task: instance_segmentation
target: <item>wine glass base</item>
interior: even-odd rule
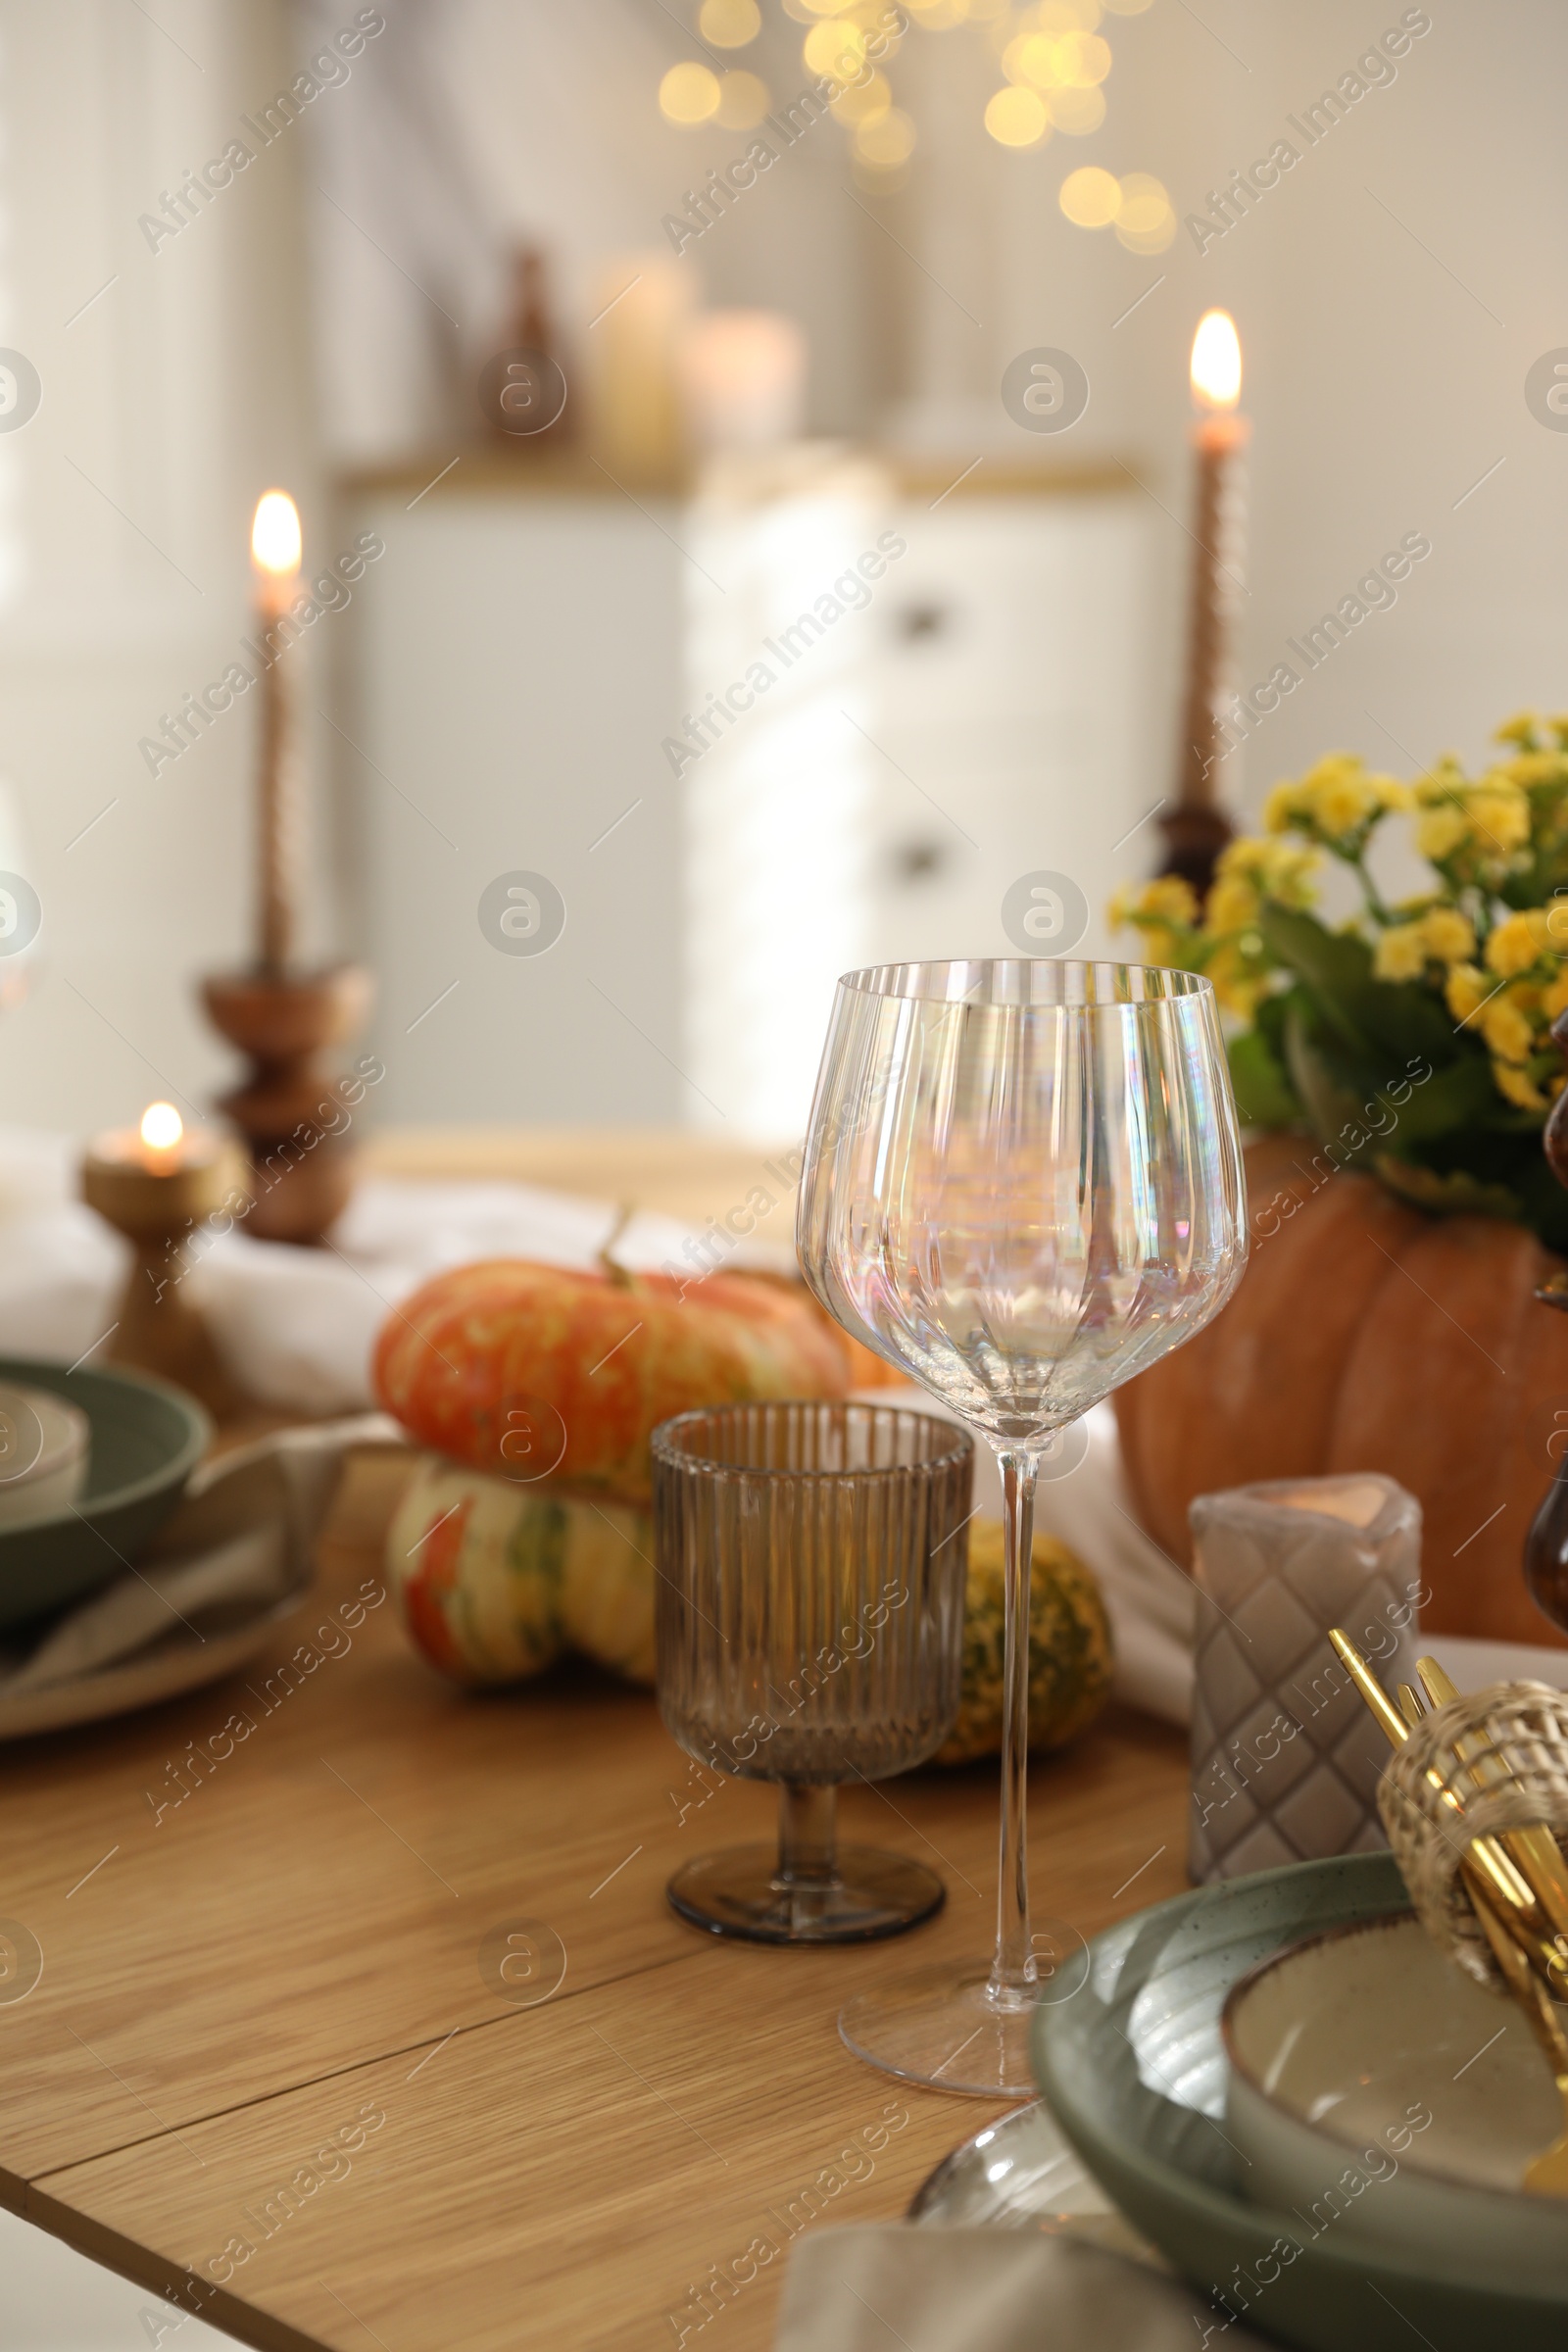
[[[870,1941],[901,1934],[936,1915],[947,1898],[943,1882],[923,1865],[896,1852],[854,1846],[838,1848],[834,1878],[828,1885],[789,1884],[780,1875],[777,1845],[757,1844],[730,1848],[694,1859],[672,1877],[665,1891],[672,1910],[690,1923],[714,1935],[772,1944],[835,1944]]]
[[[855,2055],[904,2080],[945,2090],[989,2097],[1030,2095],[1036,2090],[1030,2063],[1030,2032],[1034,1999],[1000,2007],[991,1995],[989,1963],[938,1964],[857,1996],[840,2012],[840,2037]]]

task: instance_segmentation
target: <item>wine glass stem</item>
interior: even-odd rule
[[[1004,1451],[999,1456],[1003,1475],[1005,1569],[1004,1700],[1002,1767],[1002,1805],[997,1949],[990,1984],[991,1998],[1008,2008],[1027,2006],[1034,1994],[1035,1969],[1030,1936],[1026,1820],[1028,1743],[1030,1590],[1036,1459],[1032,1454]]]
[[[836,1786],[784,1783],[780,1786],[780,1808],[778,1877],[783,1884],[797,1888],[819,1889],[832,1886],[836,1877]]]

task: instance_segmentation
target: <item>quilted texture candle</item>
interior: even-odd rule
[[[1190,1872],[1198,1884],[1301,1860],[1386,1845],[1374,1796],[1388,1747],[1326,1640],[1331,1625],[1346,1629],[1391,1692],[1401,1680],[1414,1683],[1419,1638],[1421,1511],[1415,1499],[1392,1480],[1371,1472],[1337,1477],[1261,1483],[1197,1498],[1191,1506],[1196,1592]]]

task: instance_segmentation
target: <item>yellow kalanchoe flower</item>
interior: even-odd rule
[[[1418,979],[1423,975],[1428,959],[1428,951],[1421,922],[1393,925],[1381,934],[1376,944],[1373,961],[1374,974],[1379,979],[1397,982]]]
[[[1524,789],[1535,784],[1557,782],[1563,775],[1563,757],[1559,751],[1533,751],[1522,753],[1494,771]]]
[[[1198,923],[1200,911],[1198,900],[1190,885],[1179,876],[1166,875],[1139,884],[1124,886],[1115,893],[1110,906],[1110,919],[1114,927],[1154,924],[1164,927],[1192,927]]]
[[[1525,1011],[1509,993],[1494,997],[1480,1016],[1480,1028],[1489,1048],[1496,1059],[1517,1064],[1525,1061],[1536,1047],[1536,1032]]]
[[[1200,920],[1200,904],[1189,884],[1179,876],[1166,875],[1119,890],[1110,902],[1109,916],[1113,928],[1135,927],[1142,933],[1148,954],[1154,962],[1185,966],[1191,961]]]
[[[1379,936],[1374,949],[1374,976],[1391,981],[1407,981],[1424,977],[1428,964],[1469,965],[1476,952],[1475,932],[1469,919],[1459,908],[1441,904],[1421,908],[1418,901],[1408,911],[1410,919],[1392,925]]]
[[[1429,956],[1435,960],[1449,965],[1468,962],[1474,956],[1476,946],[1474,928],[1468,917],[1455,907],[1438,905],[1421,916],[1420,927]]]
[[[1473,964],[1460,964],[1449,970],[1445,989],[1445,997],[1448,1009],[1461,1026],[1469,1024],[1495,985],[1483,970]]]
[[[1362,835],[1386,810],[1408,807],[1407,789],[1393,777],[1368,770],[1359,756],[1338,753],[1321,760],[1302,779],[1276,784],[1265,805],[1265,821],[1270,833],[1298,829],[1330,843],[1341,844]]]
[[[1435,862],[1446,859],[1466,837],[1468,828],[1463,811],[1450,802],[1424,809],[1417,822],[1416,839],[1420,854]]]
[[[1568,1009],[1568,966],[1564,966],[1544,992],[1541,1001],[1541,1011],[1548,1024],[1562,1012]]]
[[[1514,743],[1524,750],[1531,750],[1537,742],[1541,721],[1539,712],[1529,710],[1521,710],[1503,722],[1494,730],[1493,740],[1501,743]]]
[[[1520,786],[1499,769],[1493,771],[1466,796],[1465,808],[1472,827],[1490,840],[1496,849],[1506,852],[1529,842],[1531,823],[1528,798]]]
[[[1544,1109],[1548,1100],[1535,1085],[1525,1070],[1505,1061],[1494,1059],[1492,1069],[1494,1080],[1504,1097],[1520,1107],[1531,1110]]]
[[[1309,846],[1274,838],[1248,836],[1235,839],[1222,851],[1216,864],[1217,880],[1246,880],[1259,896],[1290,906],[1308,906],[1315,901],[1312,879],[1323,863],[1318,850]]]
[[[1493,971],[1501,977],[1510,978],[1528,969],[1552,948],[1546,911],[1540,907],[1512,913],[1492,932],[1486,947],[1486,962]]]

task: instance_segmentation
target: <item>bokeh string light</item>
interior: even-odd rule
[[[1004,78],[983,106],[983,129],[1000,147],[1016,152],[1043,149],[1056,132],[1080,139],[1098,132],[1108,118],[1105,86],[1115,62],[1104,22],[1145,13],[1149,0],[904,0],[897,16],[880,0],[774,0],[782,15],[802,26],[801,65],[813,81],[828,77],[841,85],[829,108],[848,135],[856,177],[871,189],[891,192],[904,183],[918,132],[886,69],[909,28],[937,34],[967,25],[985,43]],[[1059,188],[1059,207],[1066,220],[1089,230],[1108,227],[1125,250],[1148,257],[1165,251],[1177,232],[1176,215],[1161,181],[1145,172],[1116,174],[1097,165],[1067,171]],[[660,83],[659,104],[667,121],[681,126],[752,127],[763,122],[773,103],[766,83],[753,71],[715,72],[695,59],[672,66]],[[759,0],[700,0],[696,29],[710,51],[742,49],[760,35],[764,22]]]

